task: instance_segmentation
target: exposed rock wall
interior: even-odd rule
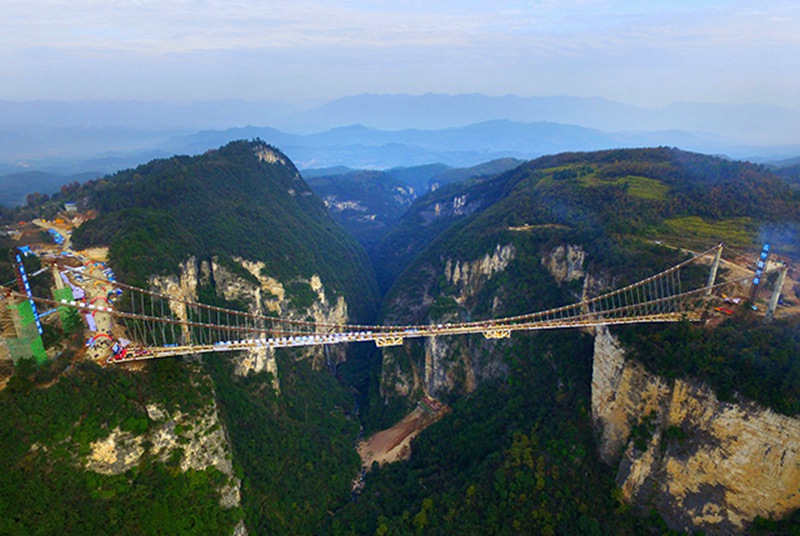
[[[584,263],[586,256],[582,247],[568,244],[561,244],[548,254],[542,256],[542,263],[554,277],[559,284],[583,278],[586,275],[584,269]]]
[[[348,322],[348,309],[346,301],[340,296],[330,299],[319,276],[314,274],[310,279],[296,281],[309,285],[316,297],[306,309],[299,310],[292,304],[284,284],[276,279],[265,274],[265,264],[235,257],[233,261],[250,274],[253,278],[244,278],[214,256],[210,261],[198,261],[193,257],[181,264],[179,276],[153,276],[150,281],[151,287],[161,293],[187,301],[197,301],[197,286],[213,284],[216,294],[228,301],[239,301],[247,304],[249,313],[265,316],[276,316],[296,320],[306,320],[312,317],[314,322],[330,324],[343,324]],[[278,371],[273,348],[259,348],[246,351],[237,362],[235,372],[240,375],[265,371],[270,372],[274,379],[274,388],[279,389]],[[313,347],[306,350],[317,366],[326,358],[338,362],[344,360],[344,348],[336,348],[325,355],[322,348]],[[187,315],[184,307],[177,303],[172,311],[177,318],[185,320]]]
[[[779,518],[800,508],[800,420],[780,415],[750,402],[722,403],[706,385],[683,379],[665,379],[647,372],[641,364],[625,360],[623,349],[606,328],[597,328],[592,387],[592,417],[600,439],[600,455],[607,463],[618,464],[617,482],[628,502],[657,508],[672,528],[722,534],[741,531],[757,516]]]
[[[516,249],[511,243],[503,246],[498,244],[492,254],[487,254],[480,258],[473,261],[461,261],[449,259],[445,262],[444,274],[447,280],[458,292],[457,301],[463,305],[467,298],[478,292],[489,279],[506,269],[509,264],[516,256]]]
[[[413,397],[415,393],[433,396],[456,390],[467,393],[473,391],[482,380],[504,374],[505,367],[494,350],[499,343],[472,336],[466,340],[454,338],[425,338],[422,356],[411,355],[406,349],[384,349],[381,388],[384,399],[395,397]],[[434,320],[428,316],[427,323],[438,323],[457,321],[461,313],[469,315],[470,301],[492,278],[503,272],[516,257],[516,249],[513,244],[497,245],[491,252],[472,260],[444,259],[435,277],[443,275],[450,288],[442,295],[452,297],[459,309]],[[434,297],[427,293],[422,300],[427,308],[434,302]],[[497,296],[492,306],[496,309],[502,304]]]
[[[105,438],[90,444],[90,452],[81,462],[85,469],[104,474],[120,474],[139,465],[146,451],[154,458],[166,463],[176,464],[183,472],[190,470],[203,470],[213,466],[229,478],[220,489],[220,505],[225,508],[240,507],[241,497],[240,491],[241,483],[234,473],[231,458],[231,449],[214,398],[198,413],[187,414],[177,410],[171,413],[153,403],[147,404],[147,413],[151,423],[145,434],[137,435],[116,428]],[[204,377],[203,381],[210,383],[210,379]]]
[[[497,346],[497,341],[489,341],[476,337],[471,337],[464,340],[449,338],[426,338],[424,345],[424,371],[422,378],[425,393],[434,396],[442,393],[457,390],[467,393],[474,391],[482,380],[504,374],[505,367],[492,350]],[[503,272],[516,257],[516,247],[512,244],[497,244],[492,252],[470,261],[461,261],[448,258],[444,264],[444,276],[454,291],[454,298],[460,308],[465,309],[469,315],[470,301],[491,279]],[[458,321],[458,313],[453,312],[448,318],[436,319],[437,322]],[[492,306],[496,309],[500,305],[498,297]]]
[[[198,271],[198,264],[195,257],[191,257],[180,265],[179,275],[159,276],[150,277],[150,285],[153,290],[161,294],[177,298],[184,301],[197,301],[197,291],[198,283],[203,278]],[[186,322],[188,318],[186,308],[181,304],[174,302],[170,302],[170,308],[173,315],[181,321]],[[190,335],[188,326],[182,326],[184,340],[189,340]],[[207,275],[207,266],[205,271]]]
[[[264,263],[235,258],[237,262],[258,280],[258,285],[240,278],[222,266],[215,264],[214,271],[217,290],[226,300],[243,300],[250,305],[250,312],[257,315],[273,315],[292,320],[306,320],[313,319],[314,322],[334,325],[347,323],[349,317],[347,304],[343,296],[337,296],[333,299],[329,299],[319,276],[315,274],[308,280],[298,279],[297,282],[308,284],[315,295],[315,299],[307,309],[297,310],[292,304],[284,284],[271,277],[264,275]],[[272,348],[252,349],[237,365],[237,373],[242,375],[267,369],[277,379],[277,367]],[[305,351],[314,361],[314,365],[318,366],[329,358],[336,362],[342,362],[345,358],[343,347],[332,348],[326,357],[323,347],[308,347]]]

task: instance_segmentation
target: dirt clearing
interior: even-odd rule
[[[415,409],[399,422],[390,428],[376,433],[367,439],[359,443],[357,450],[362,462],[362,466],[369,469],[375,461],[381,466],[386,463],[390,463],[410,458],[411,452],[410,442],[422,431],[448,413],[449,409],[445,407],[435,412],[424,406],[418,405]]]

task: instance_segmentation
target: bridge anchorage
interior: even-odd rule
[[[6,299],[31,300],[43,307],[77,309],[97,335],[90,340],[112,346],[113,354],[109,362],[118,363],[197,353],[234,351],[258,348],[284,348],[372,341],[379,347],[401,346],[405,339],[479,333],[489,340],[509,338],[513,332],[604,325],[701,320],[726,294],[746,296],[753,277],[751,273],[741,278],[716,282],[723,245],[714,247],[664,271],[622,288],[569,305],[517,316],[470,322],[429,325],[359,325],[319,323],[260,315],[193,302],[82,273],[74,269],[66,269],[62,277],[75,291],[78,287],[76,280],[89,281],[97,296],[90,299],[90,290],[83,299],[65,298],[58,300],[31,296],[6,290]],[[709,268],[708,278],[701,274]]]

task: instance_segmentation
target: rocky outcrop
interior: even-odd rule
[[[456,299],[462,306],[467,299],[478,292],[488,280],[498,273],[503,271],[516,256],[516,249],[511,243],[503,246],[498,244],[493,252],[473,261],[461,261],[448,258],[445,263],[444,274],[448,283],[452,285],[458,293]]]
[[[395,397],[405,398],[425,395],[434,396],[453,391],[468,393],[473,391],[483,380],[505,374],[506,368],[493,350],[499,343],[475,337],[464,340],[452,338],[424,338],[422,356],[411,355],[406,349],[384,349],[381,390],[385,400]],[[491,252],[472,260],[444,259],[442,274],[449,288],[436,299],[428,293],[419,301],[428,309],[427,323],[439,323],[458,321],[460,315],[470,315],[471,300],[488,282],[506,269],[516,256],[516,249],[513,244],[497,244]],[[445,303],[450,302],[452,310],[432,316],[430,309],[436,302]],[[501,299],[497,296],[492,304],[494,308],[500,307]]]
[[[483,204],[482,198],[475,198],[468,195],[462,195],[460,196],[455,196],[451,199],[447,201],[434,203],[432,206],[422,209],[419,214],[427,224],[435,219],[440,218],[455,218],[471,214],[477,211]],[[437,187],[432,187],[432,191],[436,191]]]
[[[800,507],[800,420],[781,415],[749,402],[727,403],[719,401],[713,391],[705,385],[686,379],[665,379],[647,372],[641,364],[625,359],[623,349],[606,328],[597,328],[592,387],[592,416],[600,441],[600,455],[606,462],[618,465],[617,481],[625,501],[656,508],[672,528],[689,531],[700,530],[716,534],[726,534],[743,530],[756,516],[779,519]]]
[[[585,252],[581,246],[566,244],[560,244],[553,250],[547,254],[543,255],[541,260],[543,267],[544,265],[559,284],[583,278],[586,274],[584,270],[584,262],[586,258]]]
[[[299,307],[291,300],[285,284],[266,274],[266,264],[236,257],[232,261],[241,268],[241,273],[236,267],[220,261],[217,256],[200,262],[193,257],[181,264],[179,275],[153,276],[150,280],[150,286],[157,292],[187,301],[197,301],[197,288],[202,285],[213,285],[215,292],[223,299],[247,304],[249,313],[260,316],[278,316],[285,319],[306,321],[311,319],[315,322],[334,325],[348,323],[348,305],[341,295],[329,299],[319,275],[314,275],[308,279],[299,278],[287,283],[307,285],[314,294],[314,299],[306,307]],[[256,348],[242,353],[236,364],[235,372],[240,375],[266,371],[272,374],[274,387],[279,388],[278,370],[273,348]],[[317,366],[329,359],[337,363],[344,360],[344,348],[336,348],[324,355],[324,349],[310,346],[306,351]],[[172,305],[174,315],[183,321],[188,317],[184,306],[177,303]],[[185,336],[188,341],[189,335],[186,331]]]
[[[229,478],[220,488],[220,505],[226,509],[240,506],[240,481],[234,474],[231,458],[231,449],[213,397],[202,410],[189,414],[176,410],[171,413],[153,403],[146,405],[149,425],[145,432],[138,435],[116,428],[106,437],[90,444],[90,452],[81,462],[85,469],[104,474],[120,474],[139,465],[145,453],[160,461],[177,467],[182,471],[195,470],[199,471],[214,467]],[[203,381],[211,383],[206,377]]]
[[[155,292],[184,301],[191,302],[197,302],[197,287],[201,278],[198,271],[198,264],[195,257],[191,257],[180,264],[179,275],[159,276],[152,276],[149,282],[151,287]],[[171,313],[180,321],[186,322],[188,318],[186,307],[175,301],[169,301]],[[189,340],[190,336],[188,326],[182,326],[184,340]]]
[[[348,210],[360,212],[365,212],[369,209],[359,201],[348,200],[342,201],[339,200],[337,195],[332,194],[325,197],[323,201],[325,205],[330,211],[337,212]]]
[[[479,338],[469,338],[465,340],[433,337],[424,339],[424,365],[422,377],[424,392],[432,396],[455,390],[466,393],[474,391],[481,381],[504,374],[506,370],[502,362],[497,360],[493,350],[497,343]],[[465,310],[469,316],[470,301],[491,279],[503,272],[516,257],[516,247],[512,244],[497,244],[492,252],[476,259],[463,261],[449,258],[445,261],[444,276],[454,292],[453,298],[460,308],[444,317],[430,319],[432,323],[459,321],[460,310]],[[493,308],[500,307],[500,297],[495,297]]]
[[[274,164],[278,163],[285,166],[287,163],[283,156],[276,151],[265,145],[258,145],[254,150],[256,155],[259,160],[270,164]]]
[[[347,323],[349,317],[347,304],[343,296],[338,296],[334,299],[329,299],[319,275],[314,275],[308,279],[297,279],[292,282],[309,286],[315,297],[308,307],[299,307],[293,304],[285,285],[271,277],[264,275],[265,265],[261,262],[253,262],[238,258],[233,259],[252,275],[258,284],[243,280],[222,266],[215,265],[214,271],[217,290],[226,300],[240,300],[250,304],[250,313],[267,316],[274,315],[285,319],[303,321],[311,320],[316,323],[334,325]],[[263,348],[250,350],[237,364],[236,372],[241,375],[266,370],[277,378],[277,367],[272,349]],[[343,347],[334,348],[325,355],[323,347],[308,347],[305,351],[317,367],[328,359],[339,363],[345,359]]]

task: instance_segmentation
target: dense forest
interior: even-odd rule
[[[508,378],[489,382],[469,396],[455,400],[447,417],[424,433],[414,442],[412,459],[370,472],[364,493],[331,521],[328,531],[334,534],[633,534],[667,533],[666,527],[656,512],[636,515],[620,501],[613,483],[613,471],[598,459],[589,422],[592,342],[590,337],[564,333],[541,333],[521,336],[503,350],[503,358],[509,367]]]
[[[144,408],[145,401],[188,413],[196,412],[209,403],[212,387],[192,366],[173,360],[152,363],[144,374],[118,369],[102,369],[90,363],[77,363],[70,367],[68,361],[57,360],[43,368],[36,369],[32,361],[21,361],[5,389],[0,392],[0,436],[4,452],[0,476],[0,534],[215,534],[230,533],[242,513],[240,509],[220,508],[218,488],[228,477],[211,467],[205,470],[183,472],[177,469],[180,455],[164,463],[146,454],[138,466],[120,474],[106,475],[82,468],[93,443],[106,437],[116,428],[138,437],[153,425]]]
[[[340,508],[349,501],[351,484],[359,468],[358,457],[353,447],[360,429],[354,414],[354,400],[351,394],[339,385],[334,377],[319,370],[313,370],[307,361],[300,360],[296,352],[279,352],[280,395],[271,389],[271,379],[267,373],[234,379],[231,363],[209,355],[204,361],[213,378],[234,451],[234,457],[244,476],[243,505],[246,523],[252,534],[313,534],[318,532],[331,511]]]
[[[463,291],[442,277],[447,259],[470,261],[492,252],[500,243],[513,245],[516,257],[505,271],[474,295],[462,300],[456,318],[475,319],[526,313],[574,301],[581,287],[557,284],[542,266],[541,258],[560,244],[576,244],[586,253],[585,269],[611,287],[624,286],[682,261],[686,255],[674,245],[701,251],[723,240],[728,252],[757,251],[761,240],[768,241],[787,258],[800,258],[795,232],[800,229],[800,194],[790,189],[784,181],[758,166],[669,149],[645,149],[557,155],[534,160],[496,178],[472,180],[444,187],[418,200],[376,251],[375,264],[381,268],[391,263],[395,272],[408,265],[385,296],[383,316],[391,324],[427,322],[435,305],[458,296]],[[737,317],[733,322],[739,327],[719,329],[720,345],[728,347],[731,360],[746,339],[762,339],[762,328],[751,321],[746,330],[738,324],[747,320]],[[739,369],[744,362],[728,366],[704,366],[702,378],[717,386],[732,385],[730,368]],[[782,411],[792,412],[793,382],[787,381],[780,390],[757,398],[771,406],[769,395]],[[698,363],[676,358],[659,362],[672,365],[671,375],[696,374]],[[740,392],[758,393],[759,376],[742,371],[736,378],[745,382]],[[785,343],[775,346],[775,356],[793,352],[792,337],[774,335]],[[761,367],[789,379],[796,373],[776,367]],[[379,278],[385,288],[393,275],[382,269]],[[764,346],[749,352],[769,362],[773,358],[763,355]],[[748,336],[724,343],[738,329]],[[630,344],[642,344],[641,339],[629,338]],[[398,246],[403,240],[409,244],[405,250]]]
[[[449,406],[449,413],[414,440],[412,459],[369,471],[362,494],[350,494],[360,463],[353,447],[363,426],[367,433],[395,424],[424,392],[419,388],[403,399],[393,394],[379,359],[394,359],[406,373],[426,367],[424,341],[412,341],[379,354],[364,345],[350,350],[348,361],[330,370],[314,370],[299,351],[278,351],[279,393],[268,372],[235,377],[233,359],[210,354],[199,360],[161,360],[136,371],[71,362],[75,348],[41,370],[24,361],[0,395],[0,440],[7,450],[0,485],[0,533],[228,533],[242,519],[251,534],[670,534],[665,522],[650,504],[631,506],[621,501],[613,469],[600,461],[591,424],[592,336],[576,331],[516,334],[506,342],[459,335],[446,341],[448,355],[466,356],[493,371],[468,388],[466,365],[454,366],[452,386],[432,393]],[[604,288],[625,285],[686,259],[688,254],[724,242],[733,254],[755,252],[764,240],[786,257],[800,259],[796,232],[800,227],[800,194],[761,166],[663,148],[563,154],[534,160],[502,173],[454,179],[416,200],[402,216],[395,210],[379,233],[354,236],[373,248],[371,260],[314,193],[336,195],[344,189],[371,211],[382,212],[400,183],[388,180],[380,192],[371,187],[382,175],[361,172],[311,179],[311,189],[281,152],[258,141],[234,143],[201,156],[161,160],[60,192],[54,201],[71,200],[100,214],[74,233],[75,246],[110,245],[110,263],[121,279],[139,285],[153,274],[174,273],[188,256],[263,260],[270,275],[289,282],[318,273],[331,291],[345,296],[355,318],[370,320],[376,315],[378,290],[372,266],[385,296],[379,318],[386,323],[436,323],[520,314],[577,301],[584,281],[557,282],[541,260],[560,244],[578,245],[585,254],[584,268]],[[800,332],[796,318],[766,324],[743,307],[713,329],[685,324],[614,328],[629,355],[664,377],[693,377],[713,387],[722,400],[750,399],[789,415],[800,414]],[[225,426],[235,472],[242,480],[241,507],[219,508],[220,474],[214,470],[181,472],[171,463],[145,456],[139,467],[119,475],[100,475],[78,467],[90,444],[118,428],[136,436],[153,428],[144,406],[151,401],[190,414],[215,400]],[[443,275],[447,261],[470,262],[493,253],[500,244],[514,248],[507,267],[466,291]],[[784,521],[756,520],[752,534],[796,534],[797,516]],[[54,200],[39,199],[13,215],[50,214]],[[308,293],[307,285],[292,292],[294,305],[301,309]],[[282,165],[256,157],[265,150]],[[221,299],[203,288],[208,302]],[[0,259],[0,275],[10,268]]]
[[[0,444],[12,443],[2,481],[3,533],[230,534],[240,518],[255,533],[314,533],[321,527],[327,512],[350,500],[351,482],[358,470],[358,457],[353,447],[360,426],[354,416],[355,398],[333,375],[315,369],[298,352],[277,351],[281,393],[273,391],[273,378],[266,373],[234,378],[232,362],[216,353],[204,363],[165,360],[134,370],[73,364],[85,341],[77,336],[50,366],[35,371],[23,362],[0,395],[0,405],[5,415]],[[146,286],[151,274],[175,274],[184,259],[213,257],[250,283],[253,277],[231,260],[237,257],[265,262],[264,274],[284,281],[288,305],[302,311],[317,296],[303,280],[318,273],[330,297],[345,295],[353,319],[370,320],[377,309],[374,275],[364,250],[330,216],[288,159],[277,150],[258,141],[234,143],[201,156],[159,160],[83,185],[75,184],[52,196],[37,196],[25,207],[4,212],[9,221],[29,221],[35,217],[55,219],[66,201],[74,201],[84,213],[98,215],[73,232],[73,248],[109,245],[109,263],[121,281]],[[134,469],[118,475],[103,475],[80,467],[91,444],[108,437],[117,428],[136,437],[156,429],[144,406],[155,403],[189,415],[216,402],[227,431],[235,471],[242,479],[242,507],[219,508],[221,477],[212,467],[204,471],[181,471],[174,466],[178,459],[160,460],[146,454]],[[206,287],[197,289],[201,300],[221,306],[234,306]],[[349,364],[341,372],[355,383],[368,381],[366,375]],[[60,493],[75,498],[44,512]],[[13,279],[11,267],[4,254],[0,272]],[[29,273],[39,268],[34,256],[25,259]],[[353,362],[371,358],[354,351]],[[4,237],[3,245],[10,247],[16,243]],[[46,242],[48,234],[34,235]]]
[[[509,228],[527,226],[562,226],[562,235],[585,246],[596,269],[616,271],[624,265],[636,273],[636,253],[643,241],[657,240],[701,251],[721,241],[734,248],[754,248],[760,240],[774,242],[784,255],[799,257],[800,195],[779,178],[760,166],[666,148],[559,154],[530,161],[502,175],[452,184],[417,200],[392,231],[376,246],[373,262],[377,266],[379,283],[384,291],[389,289],[397,276],[436,239],[440,239],[445,232],[463,237],[446,248],[467,257],[477,242],[489,236],[496,240],[507,239],[514,233]]]
[[[560,244],[579,245],[585,254],[584,268],[608,288],[631,283],[688,258],[677,246],[699,252],[723,240],[730,255],[749,252],[754,258],[763,240],[786,257],[798,259],[796,232],[800,227],[800,196],[763,167],[664,148],[556,155],[534,160],[502,175],[448,185],[417,200],[395,228],[375,249],[374,261],[385,296],[382,317],[389,323],[460,321],[520,314],[577,300],[583,280],[558,284],[540,260]],[[453,412],[415,442],[412,460],[371,473],[365,496],[347,509],[332,531],[393,533],[426,532],[448,534],[476,524],[486,533],[664,533],[667,527],[657,513],[645,507],[632,510],[618,501],[612,478],[598,461],[588,462],[581,474],[590,487],[581,497],[574,470],[582,465],[566,453],[576,449],[592,457],[597,450],[589,428],[588,401],[590,354],[582,359],[580,350],[546,350],[548,335],[515,335],[506,346],[461,339],[448,346],[454,385],[436,394],[451,404]],[[768,324],[743,310],[714,329],[683,324],[615,329],[629,352],[653,372],[669,377],[692,377],[713,386],[723,400],[750,399],[792,416],[798,412],[800,345],[796,321],[784,320]],[[505,270],[471,294],[444,277],[446,262],[477,260],[508,243],[516,254]],[[477,371],[489,360],[500,361],[509,371],[468,394],[462,380],[462,355],[472,356]],[[408,342],[405,350],[383,351],[408,374],[425,366],[426,353]],[[408,402],[384,393],[382,411],[369,426],[386,426],[409,408]],[[760,520],[751,531],[796,531],[796,522],[788,520],[781,524]],[[532,406],[517,410],[510,393],[518,385]],[[583,336],[568,332],[557,336],[558,348],[570,348]],[[569,411],[558,413],[558,399],[577,402]],[[524,445],[530,455],[528,466],[518,460]],[[702,283],[708,272],[698,269],[695,275]]]
[[[242,142],[233,143],[196,157],[176,157],[156,161],[89,183],[70,196],[81,206],[99,211],[99,216],[76,229],[73,239],[78,248],[99,244],[110,246],[110,260],[120,277],[132,284],[145,282],[151,274],[175,273],[180,263],[190,256],[200,259],[217,255],[229,258],[235,256],[265,262],[265,274],[284,281],[318,274],[331,292],[347,295],[354,317],[370,318],[376,308],[374,275],[363,249],[329,217],[322,202],[313,193],[286,156],[260,141]]]
[[[339,223],[368,251],[380,237],[393,227],[414,199],[414,190],[395,179],[389,173],[376,171],[352,171],[344,174],[317,176],[308,179],[309,186],[325,203],[332,218]]]

